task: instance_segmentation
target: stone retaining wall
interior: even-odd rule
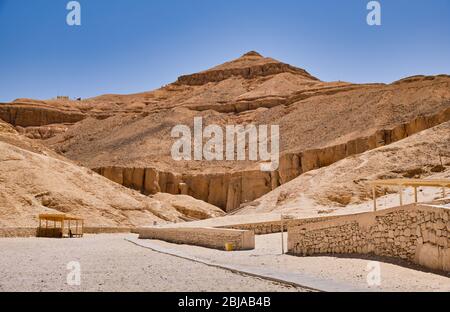
[[[226,243],[233,243],[233,250],[250,250],[255,248],[255,236],[253,232],[249,231],[229,229],[205,228],[141,228],[139,231],[139,239],[154,239],[161,240],[173,243],[193,245],[224,250]]]
[[[223,228],[254,231],[255,235],[260,235],[276,233],[281,233],[281,220],[279,221],[267,221],[252,223],[248,223],[220,226],[216,228]],[[293,227],[312,223],[322,221],[336,219],[341,217],[339,216],[330,216],[326,217],[319,217],[300,219],[284,220],[283,225],[284,231],[287,231],[288,227]]]
[[[18,227],[14,228],[0,228],[0,238],[11,237],[36,237],[37,235],[37,228],[21,228]]]
[[[37,237],[38,229],[37,227],[22,228],[18,227],[13,228],[0,228],[0,238],[11,237]],[[124,233],[129,233],[133,231],[133,228],[125,227],[84,227],[84,234],[103,234]]]
[[[328,220],[288,228],[288,250],[289,254],[301,256],[309,256],[321,254],[369,254],[400,259],[432,269],[450,272],[450,209],[433,207],[422,205],[409,205],[375,212],[351,215],[332,220]]]
[[[87,234],[106,234],[125,233],[129,233],[133,232],[133,228],[127,227],[84,227],[84,233]]]

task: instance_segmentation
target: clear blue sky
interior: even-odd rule
[[[176,80],[179,75],[200,71],[237,57],[250,49],[305,69],[325,81],[341,80],[355,82],[391,82],[409,75],[450,73],[450,0],[382,0],[382,27],[369,27],[366,22],[368,0],[316,0],[312,1],[288,0],[80,0],[82,8],[82,26],[69,28],[66,23],[66,0],[0,0],[0,101],[10,101],[19,97],[45,99],[60,95],[85,98],[107,93],[131,93],[151,90]]]

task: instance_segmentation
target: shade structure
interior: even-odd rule
[[[435,187],[442,188],[442,194],[444,198],[446,195],[446,188],[450,188],[450,179],[390,179],[385,180],[379,180],[369,181],[369,183],[372,187],[374,212],[377,210],[377,205],[376,186],[397,186],[399,191],[400,202],[400,206],[403,206],[403,189],[406,187],[414,187],[414,202],[417,203],[418,201],[418,194],[417,189],[420,187]]]
[[[67,214],[54,213],[56,214],[39,214],[39,222],[38,237],[50,237],[54,238],[73,237],[83,237],[84,222],[83,218]]]

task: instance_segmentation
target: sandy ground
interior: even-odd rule
[[[152,251],[130,243],[124,238],[136,238],[136,235],[89,235],[82,239],[67,239],[61,240],[29,238],[25,239],[21,238],[0,239],[0,291],[159,291],[303,291],[304,289],[235,273]],[[69,272],[66,265],[72,261],[79,261],[81,269],[81,286],[68,286],[67,281],[67,276]]]
[[[256,236],[256,249],[251,251],[227,252],[192,246],[171,244],[166,242],[153,240],[142,240],[136,239],[135,242],[144,246],[157,249],[161,248],[168,251],[218,265],[231,266],[247,272],[266,274],[320,290],[329,291],[402,291],[406,292],[427,291],[450,291],[450,277],[426,272],[398,265],[380,261],[373,262],[378,259],[341,258],[324,256],[320,257],[298,257],[286,255],[281,255],[281,233],[275,234]],[[369,272],[374,272],[375,264],[379,263],[380,273],[380,285],[369,286],[367,281]]]

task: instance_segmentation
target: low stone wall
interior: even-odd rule
[[[282,232],[281,231],[281,221],[270,221],[266,222],[250,223],[242,224],[238,224],[222,226],[218,227],[219,228],[233,229],[240,230],[245,230],[252,231],[257,235],[276,233]],[[287,228],[287,224],[284,225],[284,229],[286,232]]]
[[[226,243],[233,243],[233,250],[250,250],[255,248],[255,236],[253,232],[249,231],[229,229],[207,228],[143,228],[139,230],[139,239],[154,239],[161,240],[173,243],[193,245],[224,250]]]
[[[84,227],[84,233],[87,234],[106,234],[125,233],[129,233],[133,232],[133,228],[127,227]]]
[[[16,227],[14,228],[0,228],[0,238],[11,237],[37,237],[38,230],[37,226],[36,228],[31,227],[29,228],[24,228]],[[133,232],[133,228],[125,227],[84,227],[84,234],[103,234],[124,233],[128,233]]]
[[[397,258],[435,270],[450,272],[450,209],[420,205],[409,205],[375,212],[351,215],[321,222],[317,222],[288,228],[288,250],[289,254],[301,256],[309,256],[321,254],[369,254],[386,257]]]
[[[37,228],[21,228],[15,227],[17,228],[0,228],[0,238],[3,238],[8,237],[6,238],[15,237],[36,237],[37,235]]]
[[[260,235],[276,233],[281,233],[281,221],[267,221],[252,223],[248,223],[220,226],[216,228],[222,228],[242,230],[246,230],[253,231],[256,235]],[[300,226],[321,221],[336,219],[341,216],[330,216],[328,217],[318,217],[301,219],[283,220],[283,226],[285,232],[290,227]]]

